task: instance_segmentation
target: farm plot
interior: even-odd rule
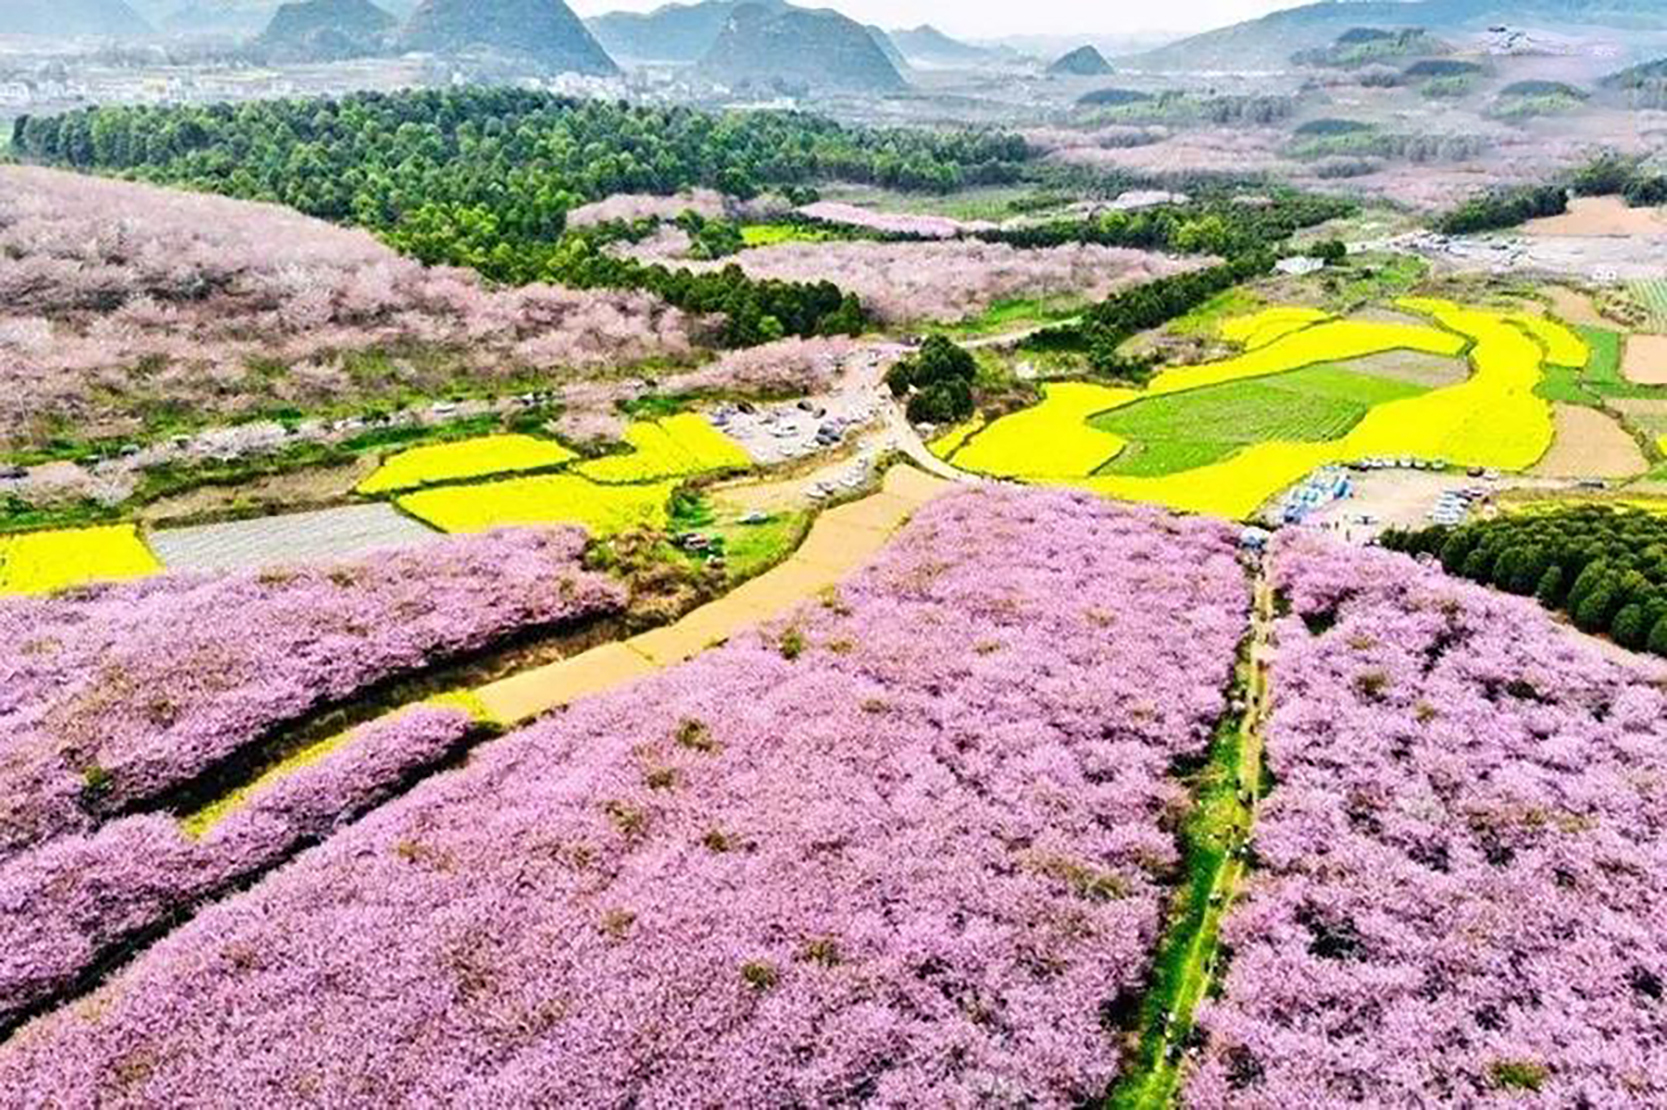
[[[523,471],[553,469],[578,458],[574,452],[558,443],[525,435],[495,435],[410,449],[388,457],[376,472],[359,485],[358,492],[368,495],[415,489],[430,485]]]
[[[1140,396],[1136,391],[1084,383],[1058,383],[1044,386],[1044,403],[1001,419],[972,435],[949,457],[953,464],[967,471],[1005,478],[1039,478],[1089,475],[1124,449],[1124,439],[1089,425],[1088,419],[1095,414],[1126,404]]]
[[[482,533],[500,528],[563,524],[582,526],[594,536],[603,537],[635,528],[664,528],[668,520],[668,502],[677,482],[606,485],[570,473],[498,481],[469,486],[453,486],[420,491],[397,499],[400,509],[442,531],[452,533]]]
[[[1232,383],[1262,381],[1317,363],[1340,363],[1399,349],[1450,358],[1468,349],[1473,375],[1461,383],[1430,390],[1383,380],[1366,387],[1363,375],[1348,373],[1345,394],[1371,407],[1338,437],[1311,443],[1289,438],[1261,439],[1228,455],[1222,441],[1166,439],[1145,458],[1131,452],[1126,473],[1115,462],[1107,472],[1074,477],[1055,467],[1052,475],[1024,464],[1023,451],[1040,436],[1010,436],[1005,467],[1010,476],[1058,480],[1111,497],[1154,502],[1185,510],[1244,519],[1280,490],[1322,465],[1371,456],[1410,456],[1521,472],[1532,466],[1548,451],[1554,437],[1550,405],[1535,392],[1542,382],[1542,343],[1503,315],[1438,300],[1410,298],[1397,302],[1397,308],[1435,321],[1440,327],[1351,320],[1319,323],[1226,362],[1164,371],[1143,391],[1123,399],[1128,406]],[[951,460],[957,465],[982,441],[1000,442],[1016,421],[1042,419],[1023,412],[994,423]],[[1310,434],[1323,435],[1341,419],[1316,406],[1303,415],[1295,405],[1289,416]],[[1179,415],[1159,416],[1149,434],[1176,427]],[[1232,422],[1225,409],[1214,419],[1217,435]],[[1414,391],[1397,397],[1382,392],[1398,387]],[[1101,422],[1102,429],[1117,425],[1115,412]],[[1271,413],[1272,403],[1263,399],[1258,409]],[[1056,435],[1070,435],[1059,420]],[[1257,410],[1238,414],[1248,422]],[[1309,386],[1327,379],[1313,374]]]
[[[1667,280],[1638,280],[1628,284],[1628,289],[1648,314],[1650,329],[1657,332],[1667,332]]]
[[[1667,335],[1654,335],[1634,334],[1626,342],[1623,372],[1627,381],[1643,386],[1667,386]]]
[[[1147,392],[1154,395],[1174,393],[1237,380],[1264,377],[1319,364],[1338,363],[1395,350],[1410,350],[1450,357],[1459,355],[1466,347],[1465,337],[1452,331],[1427,326],[1348,320],[1313,325],[1241,356],[1214,363],[1165,370],[1152,380]]]
[[[1306,443],[1331,441],[1346,435],[1375,405],[1423,394],[1419,387],[1358,374],[1341,367],[1322,366],[1261,379],[1236,382],[1142,400],[1094,418],[1091,426],[1128,440],[1132,446],[1099,471],[1104,474],[1159,476],[1215,462],[1248,445],[1271,441]]]
[[[1515,313],[1508,317],[1509,321],[1519,327],[1541,344],[1546,353],[1545,363],[1552,367],[1581,368],[1586,366],[1591,356],[1591,352],[1586,342],[1576,333],[1557,321],[1529,313]]]
[[[1588,407],[1559,403],[1554,406],[1556,436],[1552,447],[1530,473],[1541,477],[1615,479],[1636,477],[1648,470],[1648,463],[1634,438],[1609,415]]]
[[[149,542],[163,564],[171,570],[212,571],[251,569],[284,564],[357,558],[377,550],[418,545],[439,540],[441,536],[385,504],[361,505],[152,532]]]
[[[94,582],[127,580],[147,576],[162,568],[131,524],[0,536],[0,595],[47,593]]]
[[[633,449],[630,453],[593,460],[578,465],[573,470],[594,482],[614,484],[653,482],[717,471],[750,468],[752,460],[741,446],[715,428],[701,415],[685,413],[654,421],[639,421],[627,427],[624,438]]]
[[[1318,309],[1299,306],[1272,306],[1261,311],[1227,320],[1220,325],[1219,332],[1222,338],[1242,345],[1248,350],[1258,349],[1296,332],[1330,319],[1330,314]]]

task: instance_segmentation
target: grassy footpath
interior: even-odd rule
[[[1194,782],[1195,805],[1181,833],[1187,876],[1168,935],[1162,943],[1139,1024],[1139,1044],[1122,1079],[1107,1098],[1108,1110],[1165,1110],[1173,1103],[1183,1075],[1184,1051],[1193,1028],[1195,1008],[1209,990],[1218,972],[1220,926],[1241,886],[1248,865],[1241,850],[1248,843],[1263,787],[1263,734],[1269,703],[1267,640],[1274,613],[1272,591],[1265,578],[1257,578],[1251,639],[1241,662],[1235,694],[1243,698],[1244,712],[1224,718],[1205,765]]]

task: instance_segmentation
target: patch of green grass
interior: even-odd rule
[[[1506,1090],[1539,1091],[1550,1074],[1548,1069],[1543,1065],[1530,1061],[1497,1061],[1489,1067],[1490,1078],[1496,1087]]]
[[[1345,366],[1321,365],[1276,376],[1234,382],[1143,400],[1092,419],[1092,427],[1124,437],[1133,445],[1099,473],[1147,476],[1162,476],[1218,461],[1244,446],[1271,441],[1324,442],[1344,437],[1374,406],[1427,393],[1421,386],[1349,371]]]
[[[1122,1078],[1106,1100],[1107,1110],[1144,1110],[1155,1105],[1166,1105],[1178,1075],[1176,1062],[1164,1058],[1165,1023],[1189,985],[1201,944],[1208,950],[1215,938],[1209,935],[1210,896],[1229,861],[1237,827],[1248,818],[1246,807],[1240,802],[1238,781],[1243,742],[1242,720],[1230,713],[1219,724],[1206,763],[1188,782],[1194,803],[1179,833],[1186,872],[1137,1015],[1119,1015],[1139,1033],[1139,1045],[1126,1063]],[[1172,1031],[1175,1043],[1185,1043],[1186,1029]]]
[[[1171,334],[1187,337],[1201,337],[1214,335],[1222,321],[1231,317],[1251,313],[1262,306],[1262,300],[1254,294],[1242,288],[1235,287],[1220,293],[1192,311],[1171,321],[1165,329]]]
[[[1098,470],[1096,474],[1135,477],[1161,477],[1221,462],[1242,448],[1241,444],[1172,440],[1132,443],[1114,459]]]
[[[1667,387],[1640,385],[1626,379],[1622,367],[1622,336],[1613,330],[1577,325],[1576,330],[1588,344],[1590,355],[1583,376],[1585,387],[1602,397],[1640,399],[1667,399]]]
[[[1548,401],[1564,403],[1596,408],[1601,407],[1601,399],[1583,385],[1583,375],[1581,371],[1568,368],[1546,366],[1541,383],[1536,387],[1535,394]]]
[[[995,302],[979,315],[959,323],[936,329],[950,335],[962,337],[980,337],[1028,327],[1057,323],[1072,318],[1081,312],[1086,303],[1082,298],[1065,296],[1046,298],[1016,298]]]
[[[803,512],[784,512],[772,516],[757,525],[725,524],[711,530],[722,539],[728,577],[733,583],[748,580],[779,564],[798,548],[810,526],[810,515]]]

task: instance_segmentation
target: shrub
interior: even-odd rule
[[[1620,596],[1615,579],[1611,576],[1604,576],[1584,594],[1573,612],[1575,624],[1583,631],[1595,634],[1607,631]]]
[[[1536,588],[1535,596],[1542,606],[1551,609],[1561,608],[1566,597],[1563,590],[1564,576],[1563,568],[1557,564],[1547,567]]]
[[[1646,646],[1649,629],[1644,623],[1644,610],[1641,604],[1631,603],[1623,607],[1615,615],[1610,627],[1610,635],[1621,646],[1635,650]]]
[[[1667,657],[1667,615],[1657,620],[1650,633],[1647,646],[1652,653],[1662,656]]]

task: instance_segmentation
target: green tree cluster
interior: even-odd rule
[[[974,410],[973,383],[977,374],[977,362],[970,353],[943,336],[935,335],[927,338],[918,352],[894,365],[885,378],[893,395],[899,398],[908,396],[907,415],[916,424],[946,424],[968,419]]]
[[[1535,596],[1544,607],[1565,613],[1577,627],[1594,634],[1606,634],[1624,647],[1667,655],[1667,516],[1636,509],[1589,503],[1545,512],[1511,514],[1460,526],[1385,533],[1383,545],[1395,551],[1436,556],[1447,572],[1523,596]]]

